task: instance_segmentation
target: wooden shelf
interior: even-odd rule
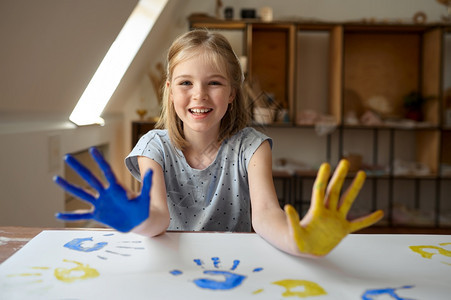
[[[332,165],[342,157],[347,143],[371,143],[372,158],[371,165],[378,165],[378,153],[383,151],[383,164],[390,170],[394,170],[394,162],[404,151],[411,151],[408,156],[416,162],[426,165],[432,173],[424,176],[411,175],[401,176],[385,173],[381,174],[368,172],[368,179],[376,181],[380,179],[388,180],[389,205],[393,205],[394,180],[431,180],[436,182],[435,199],[431,199],[439,212],[441,203],[450,196],[443,193],[444,187],[439,184],[440,180],[447,180],[451,177],[439,176],[443,164],[451,165],[451,126],[444,126],[445,90],[451,88],[451,79],[445,80],[446,76],[451,77],[451,72],[448,67],[451,60],[451,26],[439,23],[413,24],[390,23],[320,22],[301,20],[285,20],[266,22],[257,19],[225,21],[213,18],[201,18],[192,16],[190,20],[190,28],[207,28],[233,32],[234,37],[238,36],[242,43],[240,55],[247,56],[247,78],[252,88],[258,87],[267,93],[273,94],[277,104],[288,111],[290,123],[252,124],[256,128],[280,129],[289,128],[315,130],[317,124],[297,125],[297,119],[302,111],[314,110],[320,114],[332,116],[338,124],[333,133],[326,136],[327,160],[333,157]],[[366,110],[373,109],[370,101],[385,101],[386,109],[379,112],[382,120],[401,119],[405,117],[404,97],[412,91],[418,92],[425,96],[433,96],[423,107],[424,123],[393,123],[371,126],[346,124],[347,115],[352,111],[359,120]],[[316,171],[296,172],[293,177],[315,178]],[[407,138],[409,145],[399,141],[399,137]],[[299,131],[294,130],[289,134],[300,135]],[[320,47],[320,58],[316,47]],[[414,193],[420,193],[417,186]],[[360,141],[363,134],[366,140]]]

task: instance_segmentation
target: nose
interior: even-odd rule
[[[207,87],[203,84],[196,84],[193,93],[193,99],[196,100],[205,100],[207,97]]]

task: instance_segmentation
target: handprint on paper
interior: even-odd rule
[[[84,238],[75,238],[63,245],[63,247],[73,250],[81,252],[89,253],[104,250],[102,253],[113,254],[128,257],[133,254],[128,253],[124,253],[123,250],[144,250],[145,248],[140,245],[143,241],[137,240],[118,241],[115,246],[111,245],[107,241],[95,242],[93,237],[86,237]],[[103,255],[97,255],[98,258],[106,260],[108,258]],[[122,249],[118,252],[110,249],[115,248]],[[111,236],[115,234],[106,234],[105,236]],[[107,248],[108,244],[110,246]]]
[[[386,295],[390,296],[391,299],[400,300],[412,300],[414,299],[407,298],[403,298],[399,296],[396,294],[396,290],[401,289],[413,288],[415,286],[413,286],[407,285],[409,286],[404,286],[397,288],[387,288],[379,289],[367,290],[362,296],[362,300],[370,300],[377,299],[372,297],[377,297],[381,295]]]
[[[247,277],[246,275],[242,275],[234,272],[240,264],[240,260],[234,260],[232,267],[228,270],[220,270],[220,265],[221,263],[218,257],[211,257],[214,269],[208,270],[204,270],[203,274],[212,276],[212,278],[199,278],[192,281],[199,287],[203,289],[216,290],[229,290],[240,286]],[[193,259],[194,263],[199,267],[204,268],[205,266],[204,262],[199,259]],[[173,270],[169,272],[175,276],[183,274],[183,272],[179,270]],[[252,272],[258,272],[264,270],[261,268],[255,268]]]
[[[64,246],[65,247],[69,249],[84,252],[90,252],[97,251],[103,248],[107,245],[108,245],[108,242],[101,242],[97,243],[92,246],[90,246],[82,245],[86,242],[92,242],[94,238],[90,237],[86,237],[88,238],[76,238],[66,243]]]
[[[424,258],[430,259],[433,255],[437,254],[437,253],[425,251],[425,249],[429,249],[438,251],[438,254],[442,255],[446,257],[451,257],[451,251],[446,249],[445,248],[431,245],[423,245],[419,246],[410,246],[409,248],[413,251],[418,253]],[[438,245],[443,246],[451,245],[451,243],[441,243]]]
[[[433,255],[438,254],[439,256],[450,257],[451,257],[451,250],[448,250],[443,247],[451,245],[451,243],[447,242],[443,243],[439,243],[438,245],[442,246],[442,247],[431,245],[422,245],[412,246],[408,247],[413,251],[419,254],[424,258],[428,259],[432,259]],[[447,265],[451,265],[451,263],[449,262],[442,261],[443,264]],[[426,251],[426,249],[430,250],[432,251]]]
[[[75,266],[71,268],[63,267],[54,268],[53,273],[54,277],[58,280],[67,283],[72,283],[79,280],[84,280],[99,277],[99,272],[95,269],[86,264],[76,261],[64,259],[63,262],[75,264]],[[52,268],[48,267],[36,267],[30,267],[34,272],[28,272],[8,275],[8,277],[22,277],[33,278],[34,281],[31,283],[42,283],[45,276],[44,271],[52,271]]]

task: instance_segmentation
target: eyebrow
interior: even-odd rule
[[[214,74],[210,76],[208,76],[209,79],[214,78],[218,78],[218,77],[225,80],[228,80],[228,78],[220,74]],[[173,80],[176,80],[182,78],[192,78],[193,76],[185,74],[181,74],[183,75],[179,75],[173,78]]]

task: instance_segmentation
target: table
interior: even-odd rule
[[[313,259],[293,257],[274,248],[254,233],[215,233],[169,232],[156,238],[147,238],[134,234],[124,234],[111,230],[67,230],[46,230],[40,233],[29,243],[0,265],[0,298],[10,299],[59,298],[101,299],[126,298],[140,299],[150,296],[156,299],[298,299],[305,296],[319,296],[323,299],[373,299],[383,294],[400,299],[448,299],[451,292],[451,235],[417,235],[351,234],[325,258]],[[13,239],[0,247],[1,253],[13,253],[42,229],[34,228],[0,228],[0,237]]]

